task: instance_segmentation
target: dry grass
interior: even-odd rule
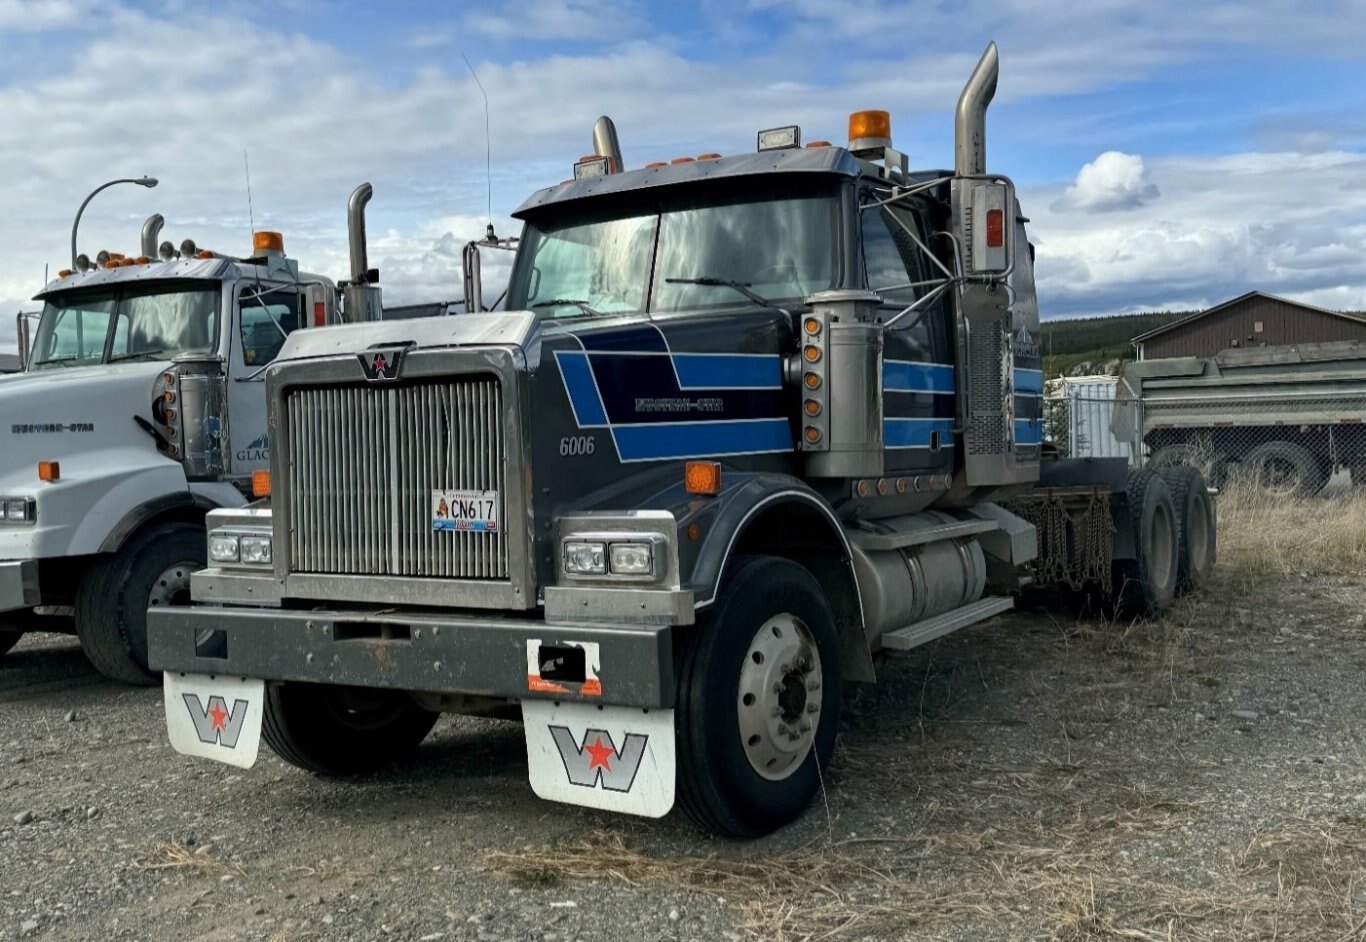
[[[193,873],[206,876],[244,875],[244,871],[238,866],[221,860],[212,856],[203,847],[197,853],[176,842],[163,842],[154,846],[151,851],[139,858],[134,864],[138,869],[149,870],[169,870]]]
[[[1356,489],[1324,497],[1293,498],[1277,497],[1254,487],[1233,483],[1217,496],[1219,569],[1232,577],[1255,578],[1273,575],[1360,576],[1366,572],[1366,489]]]
[[[972,830],[934,831],[907,837],[845,841],[762,858],[652,856],[629,848],[618,834],[600,832],[567,843],[515,853],[491,852],[483,861],[491,869],[534,884],[572,880],[613,880],[632,887],[678,889],[724,897],[738,904],[737,927],[753,938],[781,942],[814,942],[835,938],[900,938],[937,929],[952,929],[987,938],[1044,937],[1065,942],[1100,940],[1333,939],[1354,942],[1366,941],[1366,913],[1355,899],[1366,862],[1366,831],[1359,822],[1304,823],[1281,833],[1256,836],[1241,852],[1231,855],[1215,884],[1179,873],[1157,874],[1130,865],[1116,852],[1133,840],[1149,839],[1189,824],[1200,808],[1144,799],[1128,807],[1048,825],[1021,817]]]

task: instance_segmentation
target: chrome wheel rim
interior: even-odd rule
[[[166,568],[154,581],[148,596],[148,608],[189,604],[191,600],[190,590],[191,574],[197,566],[189,562],[180,562]]]
[[[738,729],[745,756],[756,773],[769,781],[780,781],[795,773],[814,744],[822,704],[823,676],[817,646],[807,626],[793,614],[781,613],[767,620],[751,639],[740,674],[737,695]]]

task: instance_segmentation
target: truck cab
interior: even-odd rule
[[[64,271],[35,298],[44,304],[35,326],[20,322],[24,372],[0,378],[5,420],[0,426],[0,649],[7,649],[27,630],[75,631],[95,666],[109,676],[131,682],[153,682],[146,663],[145,614],[147,607],[189,601],[189,573],[204,562],[203,518],[212,508],[240,506],[250,499],[252,474],[268,467],[270,444],[266,418],[264,370],[293,331],[338,322],[337,288],[327,277],[301,272],[278,233],[257,232],[251,255],[236,259],[193,245],[154,242],[161,219],[155,215],[144,229],[143,255],[79,258],[77,270]]]

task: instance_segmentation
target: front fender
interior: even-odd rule
[[[147,449],[120,447],[82,456],[80,464],[63,462],[63,476],[57,481],[24,488],[37,502],[37,522],[31,526],[0,527],[0,559],[37,559],[89,555],[104,551],[111,536],[148,505],[170,498],[191,501],[188,484],[180,464],[156,456],[149,462]]]

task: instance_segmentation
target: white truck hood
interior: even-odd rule
[[[35,524],[0,523],[0,559],[44,558],[98,552],[110,534],[133,509],[164,495],[187,491],[188,485],[181,464],[158,451],[154,439],[134,422],[134,415],[150,418],[155,379],[168,365],[162,362],[132,362],[109,365],[47,370],[0,379],[0,497],[32,497],[38,506]],[[60,462],[60,480],[50,483],[38,480],[37,462],[49,460]]]
[[[134,424],[134,414],[150,419],[155,380],[168,364],[142,361],[106,365],[53,369],[0,377],[0,488],[16,483],[36,482],[36,463],[41,460],[60,460],[63,475],[83,473],[87,462],[106,460],[100,455],[110,448],[128,448],[147,453],[147,460],[177,463],[157,452],[153,438]]]

